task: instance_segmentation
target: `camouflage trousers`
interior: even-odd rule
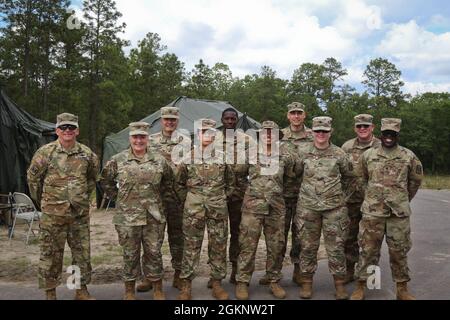
[[[370,276],[367,272],[369,266],[373,265],[378,266],[383,238],[386,236],[386,240],[388,247],[392,277],[395,282],[405,282],[410,280],[409,271],[407,260],[407,254],[411,248],[410,229],[410,217],[399,217],[392,215],[388,217],[363,216],[360,225],[359,238],[360,254],[358,263],[356,269],[356,274],[361,280],[365,280]]]
[[[141,245],[143,249],[142,262],[142,271],[145,277],[151,281],[157,281],[163,278],[163,266],[161,248],[164,239],[165,223],[161,223],[150,217],[148,224],[143,226],[129,226],[115,225],[118,235],[119,243],[123,250],[123,272],[122,276],[124,281],[133,281],[139,278],[141,274]]]
[[[300,251],[301,249],[300,244],[300,240],[298,237],[298,231],[296,230],[296,226],[294,222],[297,209],[297,198],[285,198],[286,215],[285,216],[285,244],[282,251],[282,256],[285,257],[287,246],[288,240],[289,230],[291,230],[291,247],[290,254],[291,262],[295,264],[300,263]]]
[[[208,236],[208,263],[211,269],[210,275],[212,279],[221,280],[226,277],[226,261],[228,230],[228,216],[226,199],[215,202],[202,203],[197,196],[188,193],[184,208],[183,222],[184,247],[183,251],[182,268],[180,278],[193,280],[196,276],[195,272],[199,265],[200,255],[206,226]]]
[[[169,247],[172,259],[171,258],[171,263],[174,270],[181,270],[181,266],[183,253],[183,230],[182,226],[183,222],[182,218],[183,216],[183,211],[181,207],[180,208],[181,204],[174,200],[174,202],[170,203],[164,203],[166,210],[167,227],[168,239]]]
[[[345,250],[347,266],[347,270],[354,270],[355,265],[358,261],[359,253],[358,236],[359,228],[359,224],[362,217],[361,208],[362,203],[348,203],[347,206],[349,219],[350,219],[348,234],[345,244]]]
[[[63,259],[65,244],[67,242],[71,250],[72,256],[72,265],[80,267],[81,276],[81,285],[89,284],[91,280],[91,273],[92,269],[90,259],[90,218],[88,214],[81,215],[73,210],[72,215],[67,216],[60,216],[50,215],[43,213],[40,222],[40,258],[38,275],[39,285],[39,289],[52,289],[57,287],[61,282],[61,277],[63,265]]]
[[[299,206],[295,221],[299,235],[302,250],[300,254],[300,270],[303,275],[313,275],[317,269],[317,255],[320,244],[321,233],[323,232],[325,246],[328,258],[328,264],[330,273],[338,276],[346,276],[345,239],[347,238],[349,221],[346,207],[341,207],[331,210],[319,211],[313,210]]]
[[[229,260],[233,263],[237,263],[238,258],[239,254],[239,229],[241,221],[242,213],[242,207],[243,199],[232,199],[227,202],[228,206],[229,218],[230,236],[229,255]]]
[[[273,200],[268,208],[268,212],[264,214],[252,207],[252,201],[248,201],[248,198],[244,199],[239,239],[240,246],[240,250],[237,269],[237,281],[249,283],[255,268],[255,261],[256,253],[261,233],[263,230],[265,238],[267,255],[266,260],[266,274],[270,282],[278,282],[282,277],[282,268],[284,256],[282,253],[285,246],[285,209],[283,196]]]

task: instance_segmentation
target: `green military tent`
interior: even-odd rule
[[[55,125],[51,123],[38,119],[34,117],[16,105],[0,87],[0,193],[19,192],[27,192],[26,171],[35,152],[40,146],[51,141],[55,140]]]
[[[194,121],[203,118],[209,118],[217,121],[217,128],[221,129],[221,116],[223,111],[228,108],[233,108],[239,113],[239,121],[237,127],[245,131],[249,129],[257,129],[261,126],[258,122],[244,114],[227,102],[210,100],[194,99],[186,97],[179,97],[167,105],[180,108],[179,128],[188,130],[192,135],[194,128]],[[125,150],[129,145],[129,130],[126,128],[117,133],[107,136],[104,141],[102,163],[104,164],[114,155],[121,151]],[[148,123],[152,126],[149,132],[154,133],[161,131],[160,118],[160,110],[140,120]]]

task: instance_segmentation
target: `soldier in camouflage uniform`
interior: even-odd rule
[[[111,158],[102,171],[100,182],[107,195],[112,199],[116,199],[116,206],[113,222],[118,233],[119,243],[123,249],[123,256],[124,266],[123,277],[125,284],[124,300],[135,300],[135,281],[140,275],[141,245],[143,249],[142,265],[145,278],[150,280],[154,289],[153,296],[154,300],[164,300],[165,296],[162,290],[163,266],[161,248],[164,238],[166,219],[162,200],[165,192],[175,195],[173,173],[167,161],[157,152],[151,151],[148,147],[148,132],[149,124],[142,122],[130,123],[130,147]]]
[[[171,262],[174,270],[173,287],[180,288],[180,281],[181,265],[183,250],[182,221],[182,203],[179,202],[178,197],[171,196],[171,193],[164,193],[163,201],[165,210],[165,215],[167,218],[167,229],[170,252],[172,257]],[[161,110],[161,123],[162,131],[154,134],[150,135],[150,148],[154,149],[163,155],[170,165],[175,177],[177,173],[177,166],[172,160],[171,154],[174,147],[182,141],[183,136],[176,131],[179,119],[179,109],[175,107],[163,107]],[[152,287],[152,283],[149,279],[145,279],[137,287],[137,291],[142,292],[149,291]]]
[[[295,223],[293,223],[297,208],[298,195],[301,182],[300,177],[292,177],[286,176],[284,179],[284,194],[286,210],[285,244],[282,255],[285,256],[289,232],[291,229],[291,246],[290,255],[291,261],[294,265],[294,270],[292,279],[296,284],[301,285],[299,280],[300,274],[299,260],[300,252],[300,241],[297,237],[298,233],[295,229]],[[292,102],[288,107],[287,117],[290,123],[290,125],[282,130],[282,136],[281,141],[289,151],[295,154],[297,153],[299,147],[313,141],[312,131],[304,125],[304,123],[306,116],[305,106],[298,102]]]
[[[31,196],[35,202],[39,204],[43,213],[40,223],[40,243],[39,288],[46,290],[46,297],[51,300],[56,299],[56,288],[61,282],[64,248],[67,240],[72,253],[72,265],[79,266],[81,273],[81,288],[76,290],[75,299],[86,300],[92,300],[86,286],[91,280],[89,211],[90,203],[89,198],[94,190],[99,167],[98,157],[86,146],[77,142],[76,138],[79,134],[78,117],[68,113],[64,113],[57,116],[56,132],[58,140],[42,147],[35,153],[27,173],[28,184]]]
[[[355,177],[355,183],[350,186],[349,190],[345,190],[347,198],[347,208],[350,221],[348,237],[346,241],[345,248],[347,267],[346,283],[350,282],[354,280],[354,268],[358,260],[359,250],[357,239],[359,228],[359,223],[362,217],[361,210],[361,206],[364,198],[363,181],[363,175],[359,163],[361,155],[370,148],[380,146],[380,140],[373,135],[373,131],[375,127],[373,124],[373,116],[366,114],[360,114],[354,117],[355,123],[354,130],[357,137],[347,141],[343,144],[342,149],[348,154],[353,165]]]
[[[352,164],[343,150],[329,142],[332,130],[331,125],[332,121],[331,117],[315,117],[313,121],[313,128],[314,142],[302,148],[296,163],[296,170],[298,174],[302,174],[303,180],[300,188],[299,201],[295,222],[299,235],[302,249],[300,255],[301,286],[300,293],[301,298],[308,299],[312,297],[312,286],[313,276],[317,268],[317,256],[322,229],[328,258],[328,264],[330,272],[333,276],[336,289],[336,299],[340,300],[349,298],[343,285],[346,274],[346,265],[344,247],[348,231],[349,220],[343,191],[353,179],[353,171]]]
[[[191,300],[191,283],[195,276],[195,272],[199,264],[200,253],[206,224],[208,235],[208,253],[211,270],[211,278],[212,294],[216,299],[223,300],[229,299],[228,293],[221,287],[221,281],[226,275],[226,255],[228,232],[228,223],[227,196],[232,194],[234,186],[234,177],[231,167],[225,164],[223,152],[214,148],[215,129],[216,121],[209,119],[200,119],[201,126],[198,133],[200,145],[195,145],[190,158],[179,165],[177,181],[178,185],[178,192],[180,199],[184,200],[183,226],[184,244],[181,275],[182,287],[178,300]]]
[[[238,114],[236,110],[232,108],[228,108],[223,111],[221,119],[223,126],[222,139],[216,139],[219,143],[222,142],[224,153],[228,156],[227,151],[233,157],[231,166],[235,175],[236,185],[233,193],[227,200],[230,229],[229,259],[232,264],[232,271],[230,277],[230,283],[236,284],[237,261],[239,254],[239,226],[241,221],[243,197],[248,184],[248,165],[245,163],[240,163],[239,164],[238,148],[241,147],[240,143],[244,143],[243,148],[245,150],[239,150],[239,152],[243,152],[248,153],[248,149],[251,137],[247,135],[240,130],[236,130],[236,127],[238,119]],[[227,132],[232,132],[232,135],[227,135]],[[230,150],[226,149],[228,144],[230,146]]]
[[[286,291],[278,284],[282,277],[283,251],[285,244],[285,217],[286,213],[283,195],[283,175],[294,177],[294,161],[290,154],[280,146],[275,131],[279,127],[272,121],[263,121],[260,133],[260,148],[251,152],[251,156],[256,156],[256,161],[251,161],[249,168],[249,184],[244,197],[239,239],[240,247],[236,292],[236,297],[241,300],[248,300],[248,291],[247,287],[250,282],[255,266],[255,257],[262,229],[264,232],[267,251],[266,270],[271,292],[277,299],[285,299]],[[261,145],[266,145],[266,151]]]
[[[410,279],[407,261],[407,254],[411,248],[410,227],[410,217],[411,213],[410,202],[416,194],[420,186],[423,175],[423,170],[421,162],[412,151],[398,145],[401,119],[393,118],[383,118],[381,122],[381,147],[370,149],[363,153],[361,163],[364,181],[367,184],[364,201],[362,205],[362,217],[358,239],[360,248],[359,260],[356,269],[356,274],[358,278],[357,287],[351,297],[352,300],[364,300],[364,289],[368,276],[368,267],[379,263],[381,245],[385,236],[388,244],[391,269],[393,278],[396,284],[397,294],[397,299],[404,300],[414,300],[413,296],[408,292],[407,283]]]

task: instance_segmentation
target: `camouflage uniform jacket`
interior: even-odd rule
[[[80,143],[76,142],[73,148],[66,150],[61,146],[60,142],[57,140],[44,146],[37,150],[32,160],[29,168],[27,172],[28,183],[31,196],[38,204],[40,203],[42,211],[50,215],[64,216],[72,213],[71,206],[77,210],[79,215],[85,215],[89,214],[89,196],[95,190],[96,180],[99,168],[99,162],[97,156],[86,146]]]
[[[174,180],[173,173],[167,161],[158,153],[148,151],[143,158],[139,158],[134,155],[131,148],[129,148],[112,157],[105,166],[102,172],[100,182],[107,195],[112,199],[116,199],[116,207],[113,222],[116,225],[127,226],[138,226],[147,225],[149,215],[153,216],[157,221],[165,222],[164,210],[162,200],[162,190],[171,190],[174,194]]]
[[[364,201],[362,207],[363,214],[372,216],[385,217],[390,215],[390,211],[398,217],[403,217],[411,215],[410,201],[412,200],[419,188],[423,177],[423,170],[421,162],[413,152],[406,148],[398,146],[393,150],[387,151],[382,147],[370,149],[363,153],[361,163],[362,168],[364,175],[364,180],[367,184]]]
[[[350,161],[352,161],[353,166],[354,170],[354,174],[356,178],[353,184],[349,186],[348,190],[345,190],[348,199],[346,203],[362,203],[364,199],[364,185],[362,168],[359,163],[361,156],[364,152],[370,148],[374,147],[374,148],[378,147],[382,144],[379,139],[374,137],[369,143],[360,143],[358,139],[356,138],[349,140],[343,144],[342,149],[349,155]]]
[[[178,166],[172,161],[172,152],[175,146],[182,142],[184,136],[175,134],[171,137],[166,136],[161,132],[149,135],[150,142],[149,145],[151,150],[155,150],[161,154],[167,161],[171,168],[173,172],[174,178],[177,177]],[[163,190],[166,191],[162,193],[163,197],[163,201],[170,202],[178,199],[173,190]]]
[[[246,192],[246,200],[254,203],[249,205],[260,214],[269,214],[269,206],[274,200],[278,200],[283,197],[283,183],[284,177],[295,177],[294,164],[295,164],[294,157],[288,152],[287,148],[280,145],[279,156],[275,161],[279,160],[273,164],[274,159],[265,155],[261,152],[257,152],[256,163],[249,165],[249,185]],[[268,170],[265,173],[262,169]]]
[[[283,137],[281,138],[282,144],[286,146],[291,153],[296,154],[299,146],[309,143],[313,141],[312,130],[304,126],[303,130],[297,132],[293,132],[290,126],[283,129],[282,130]],[[299,189],[301,184],[301,177],[293,177],[285,176],[284,181],[284,197],[289,198],[297,198],[299,193]]]
[[[226,201],[226,197],[231,195],[234,191],[235,185],[235,178],[231,166],[225,164],[224,157],[224,153],[213,151],[211,157],[203,159],[199,151],[198,155],[192,148],[191,156],[192,164],[180,163],[176,179],[177,183],[176,187],[176,191],[180,200],[184,202],[189,195],[190,199],[190,203],[199,203],[206,204],[211,203],[214,205]]]
[[[312,142],[311,144],[303,146],[296,161],[295,169],[298,175],[302,175],[302,183],[300,188],[299,201],[305,208],[317,211],[331,210],[345,205],[345,198],[343,190],[347,189],[347,187],[354,179],[352,162],[351,164],[346,153],[340,148],[332,144],[326,149],[323,150],[317,149]]]
[[[242,158],[244,163],[238,164],[236,163],[240,161],[238,158],[238,150],[237,150],[240,145],[238,145],[238,141],[243,141],[244,143],[245,156],[248,157],[248,150],[250,146],[251,137],[240,130],[236,130],[233,138],[228,141],[228,138],[223,132],[217,142],[219,143],[223,143],[223,151],[226,157],[230,157],[232,155],[234,159],[227,160],[227,162],[231,167],[235,176],[235,187],[234,192],[230,195],[231,200],[242,200],[248,185],[248,165],[245,160],[248,158]],[[230,155],[227,155],[227,145],[234,145],[234,155],[230,151]],[[230,164],[232,160],[233,164]]]

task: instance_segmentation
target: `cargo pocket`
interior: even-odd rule
[[[54,248],[53,244],[54,244],[53,238],[50,231],[45,229],[41,229],[40,232],[40,237],[39,235],[41,251],[42,256],[47,257],[51,257],[53,256]]]

